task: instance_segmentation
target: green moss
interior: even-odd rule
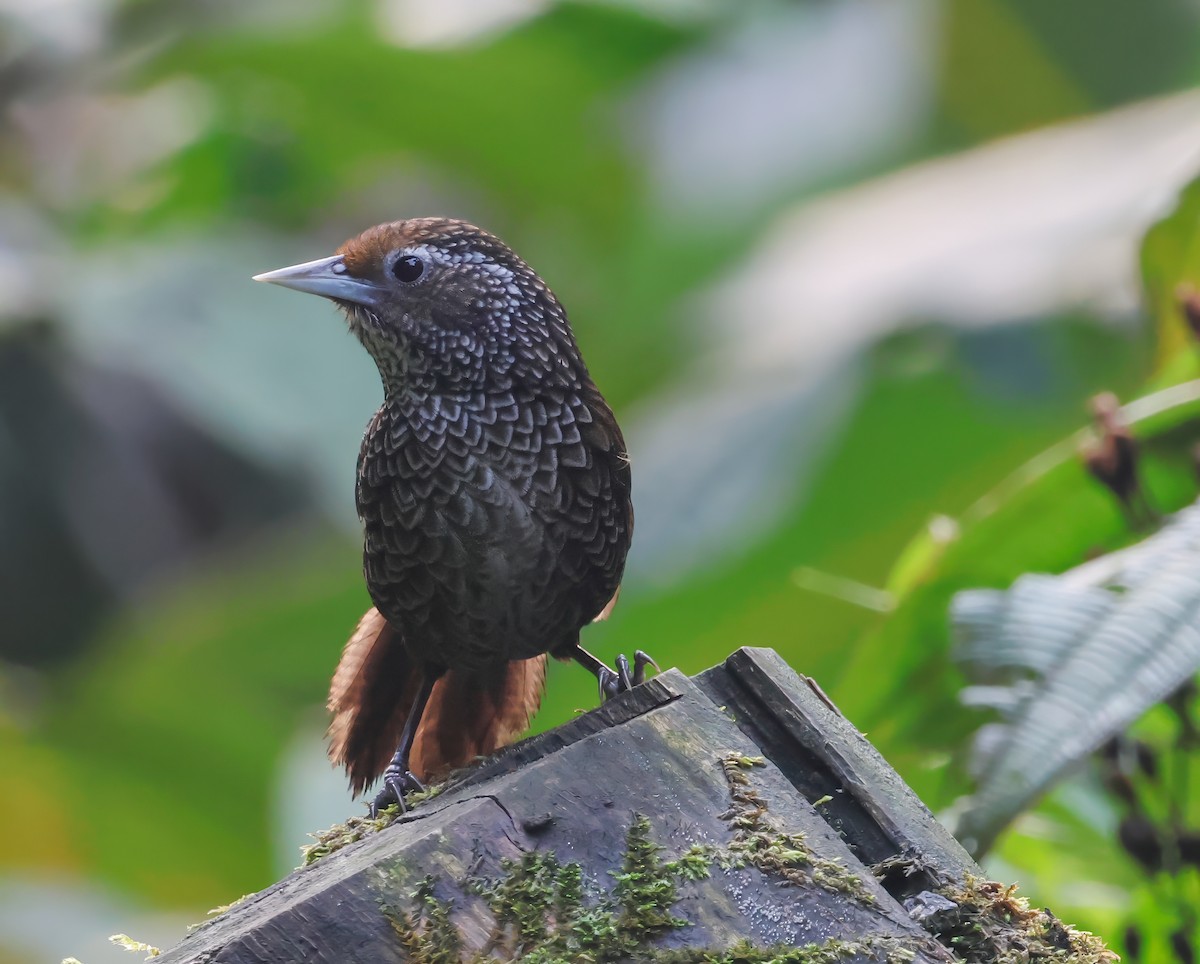
[[[460,936],[451,919],[452,904],[436,897],[433,876],[426,876],[410,896],[416,904],[416,912],[412,914],[383,902],[383,912],[406,953],[406,959],[417,964],[458,964],[464,959]]]
[[[522,961],[531,964],[609,964],[618,960],[653,964],[835,964],[861,956],[892,964],[905,964],[915,958],[919,940],[872,934],[853,940],[833,939],[800,947],[756,947],[744,940],[728,948],[696,947],[666,950],[654,945],[690,922],[674,913],[681,883],[707,878],[714,864],[726,868],[752,867],[771,878],[797,885],[816,885],[870,904],[875,898],[864,882],[840,863],[811,852],[802,833],[783,832],[769,820],[767,802],[751,783],[750,771],[766,762],[761,758],[730,753],[720,758],[732,805],[723,816],[732,829],[732,840],[724,847],[693,847],[674,859],[665,859],[647,818],[636,814],[629,828],[620,869],[609,872],[611,887],[587,876],[578,863],[561,863],[552,851],[533,851],[503,862],[498,878],[469,877],[460,883],[460,896],[438,898],[434,878],[426,877],[406,893],[411,876],[397,866],[380,878],[380,902],[406,958],[420,964],[481,964],[492,961]],[[1117,959],[1099,939],[1064,925],[1046,911],[1034,911],[1008,887],[973,879],[964,889],[946,885],[938,891],[958,906],[949,914],[935,914],[923,922],[927,930],[967,964],[1031,964],[1051,960],[1059,964],[1113,964]],[[492,921],[489,938],[477,952],[466,951],[454,921],[455,900],[482,900]],[[385,813],[378,821],[354,820],[318,836],[310,862],[390,823],[395,814]]]
[[[146,961],[159,956],[163,953],[159,948],[137,940],[123,934],[115,934],[108,939],[111,943],[133,953],[146,953]]]
[[[867,956],[887,964],[909,964],[916,954],[900,937],[880,936],[851,941],[833,939],[797,947],[777,945],[761,949],[744,940],[727,949],[689,948],[666,950],[650,946],[650,941],[689,922],[669,914],[676,892],[662,883],[675,862],[646,861],[645,857],[658,849],[648,838],[648,822],[638,817],[630,831],[631,843],[621,872],[612,875],[618,882],[610,894],[586,885],[579,864],[559,865],[551,853],[534,853],[504,864],[505,874],[496,882],[475,881],[467,890],[485,897],[496,921],[490,940],[477,953],[465,954],[450,915],[452,905],[433,896],[433,878],[426,878],[410,897],[416,904],[413,914],[385,906],[385,912],[408,959],[418,964],[483,964],[495,961],[519,961],[529,964],[607,964],[620,960],[645,964],[835,964],[857,956]]]
[[[383,809],[377,817],[352,817],[343,823],[332,826],[328,830],[309,834],[317,842],[301,848],[302,862],[301,867],[306,867],[348,845],[391,825],[404,812],[409,812],[421,804],[440,795],[445,788],[445,784],[434,784],[423,790],[407,794],[404,799],[405,805],[404,810],[394,804]]]
[[[472,878],[465,882],[465,892],[484,899],[494,921],[488,941],[475,955],[464,955],[460,938],[451,921],[451,904],[435,897],[433,880],[427,877],[409,897],[411,911],[395,906],[384,898],[384,912],[408,958],[423,964],[493,960],[519,960],[533,964],[583,961],[595,964],[629,959],[654,960],[648,943],[689,922],[672,914],[679,882],[708,876],[708,860],[700,849],[694,847],[675,860],[661,860],[662,848],[652,840],[649,820],[636,814],[629,829],[621,869],[610,874],[614,881],[611,891],[586,877],[578,863],[561,864],[552,852],[533,851],[502,863],[502,876],[494,880]],[[394,874],[389,889],[396,890]]]
[[[534,948],[546,942],[549,930],[549,918],[555,907],[566,907],[574,890],[573,884],[561,877],[561,870],[553,853],[527,852],[517,861],[506,861],[502,865],[506,875],[490,887],[485,882],[474,882],[473,891],[485,898],[496,920],[491,939],[492,946],[502,942],[509,930],[517,948]]]
[[[864,903],[873,903],[875,898],[863,881],[838,861],[816,855],[808,847],[803,833],[781,831],[767,817],[768,803],[751,784],[747,771],[766,762],[762,757],[751,757],[731,753],[724,756],[721,761],[733,806],[723,816],[734,830],[734,836],[720,862],[725,866],[739,867],[752,865],[765,874],[777,877],[798,886],[814,883],[826,889],[845,894]]]
[[[658,939],[690,923],[673,913],[680,882],[708,877],[711,863],[727,855],[724,849],[693,847],[674,860],[662,860],[662,848],[652,838],[650,821],[636,814],[628,831],[621,869],[609,873],[614,881],[611,891],[585,876],[579,863],[561,864],[552,852],[534,851],[501,863],[502,875],[497,879],[472,878],[465,882],[464,892],[484,899],[494,921],[487,943],[474,954],[464,954],[460,937],[451,920],[452,903],[434,897],[432,878],[426,878],[409,896],[411,911],[391,906],[384,897],[384,910],[407,957],[419,964],[482,964],[487,961],[521,961],[530,964],[608,964],[619,960],[650,964],[833,964],[863,954],[891,964],[907,964],[916,953],[900,938],[880,936],[851,941],[831,940],[799,947],[781,946],[757,948],[745,941],[725,949],[708,947],[666,950],[653,946]],[[399,888],[395,875],[391,875],[391,892]]]
[[[621,872],[613,875],[616,882],[612,895],[621,909],[619,924],[621,933],[632,938],[651,938],[674,928],[684,926],[688,923],[685,919],[673,916],[671,910],[677,899],[676,869],[663,864],[659,858],[662,848],[651,840],[649,819],[641,815],[636,815],[628,833],[626,851]]]
[[[1113,964],[1120,959],[1096,936],[1064,924],[1047,910],[1032,910],[1025,898],[1017,896],[1015,886],[1006,886],[995,882],[970,878],[964,888],[948,887],[938,891],[958,906],[955,911],[936,915],[926,922],[927,929],[968,964],[1026,964],[1030,962],[1054,960],[1074,964]]]
[[[144,960],[148,961],[161,955],[162,949],[130,937],[125,934],[117,934],[109,937],[109,942],[129,952],[147,954]],[[62,960],[61,964],[82,964],[77,958],[69,957]]]
[[[919,921],[924,928],[968,964],[1018,964],[1051,960],[1067,964],[1112,964],[1120,959],[1099,937],[1061,922],[1048,910],[1032,910],[1026,899],[1017,895],[1017,886],[971,877],[962,886],[945,877],[942,868],[919,857],[896,856],[871,867],[874,875],[881,880],[923,874],[938,882],[932,891],[950,901],[952,906],[930,914]]]
[[[411,810],[420,804],[439,796],[446,788],[446,783],[443,783],[430,785],[423,790],[410,792],[404,798],[406,809]]]
[[[398,817],[400,812],[398,806],[392,805],[380,812],[379,817],[351,817],[343,823],[335,825],[324,831],[309,834],[316,842],[301,848],[302,862],[301,867],[306,867],[354,842],[362,839],[388,826]]]
[[[245,894],[227,904],[217,906],[208,910],[206,914],[210,917],[219,916],[240,905],[255,894]]]
[[[899,939],[883,936],[853,941],[834,939],[797,947],[778,945],[766,948],[756,947],[748,941],[741,941],[724,952],[690,948],[671,951],[660,951],[653,958],[654,964],[834,964],[858,956],[865,956],[889,964],[904,964],[915,959],[916,954]]]
[[[483,899],[493,922],[487,942],[474,954],[465,954],[452,921],[452,903],[436,898],[431,877],[407,895],[407,910],[391,903],[401,887],[397,873],[386,876],[381,903],[407,957],[422,964],[520,960],[532,964],[603,963],[628,960],[660,964],[674,962],[830,964],[863,954],[894,964],[903,964],[916,956],[907,941],[893,937],[868,937],[854,941],[834,940],[798,947],[755,948],[746,941],[725,949],[708,947],[666,950],[652,946],[670,933],[690,923],[674,913],[681,882],[707,879],[714,863],[726,867],[751,867],[792,884],[813,883],[869,903],[873,897],[860,880],[838,863],[810,853],[802,834],[781,832],[766,819],[767,805],[751,785],[746,771],[765,762],[762,758],[730,754],[720,759],[730,788],[731,807],[725,815],[734,832],[728,847],[692,847],[674,859],[663,859],[663,848],[653,840],[650,820],[636,814],[628,830],[621,868],[610,872],[611,890],[586,876],[578,863],[561,864],[554,852],[533,851],[503,862],[499,879],[469,878],[463,882],[463,893]]]
[[[696,847],[672,862],[661,860],[661,847],[652,840],[650,823],[644,816],[636,814],[628,832],[621,869],[610,874],[615,881],[611,892],[586,878],[579,863],[560,864],[554,853],[537,851],[502,863],[503,876],[497,881],[471,880],[467,889],[486,901],[496,924],[480,954],[487,958],[549,964],[560,961],[606,962],[633,958],[652,940],[689,922],[672,914],[679,881],[699,879],[708,875],[708,863]]]

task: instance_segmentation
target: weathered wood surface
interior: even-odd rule
[[[787,882],[754,866],[713,867],[707,879],[682,882],[673,913],[689,923],[663,932],[657,946],[726,948],[744,938],[761,947],[879,939],[920,961],[949,961],[947,951],[912,920],[901,903],[906,897],[979,871],[967,855],[855,729],[771,650],[743,649],[693,680],[672,669],[562,727],[519,744],[462,774],[456,784],[380,831],[287,877],[195,931],[158,960],[196,964],[250,964],[254,962],[390,962],[410,959],[386,908],[406,908],[422,878],[432,876],[437,897],[449,901],[466,950],[478,950],[494,935],[495,920],[483,900],[462,887],[465,878],[501,879],[503,861],[530,851],[553,852],[560,863],[578,861],[587,877],[611,887],[612,872],[620,870],[633,815],[644,815],[667,860],[698,844],[725,853],[735,834],[726,756],[765,757],[765,763],[744,772],[754,793],[766,803],[772,828],[801,835],[815,861],[836,861],[855,885],[844,889],[815,879]],[[870,867],[889,862],[904,871],[875,877]],[[865,950],[844,960],[879,959]]]

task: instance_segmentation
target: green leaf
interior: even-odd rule
[[[385,41],[367,15],[353,10],[296,30],[264,32],[189,32],[147,64],[135,81],[145,85],[183,76],[200,85],[211,104],[207,134],[160,171],[170,189],[149,214],[154,219],[249,217],[290,227],[321,215],[331,202],[380,180],[412,181],[419,196],[430,186],[455,182],[484,189],[512,221],[555,223],[569,210],[584,236],[599,232],[610,242],[619,241],[637,198],[636,182],[622,150],[613,98],[626,85],[698,35],[625,8],[563,4],[485,43],[442,50],[409,49]],[[93,213],[109,229],[129,223],[115,205]],[[577,224],[564,237],[580,234]]]
[[[27,834],[11,858],[70,865],[165,907],[208,907],[270,882],[274,876],[271,827],[278,754],[299,723],[323,702],[330,672],[357,616],[369,606],[359,571],[357,546],[338,537],[316,535],[242,556],[217,559],[211,571],[193,574],[185,588],[164,592],[136,618],[113,626],[91,659],[51,685],[24,754],[38,764],[1,780],[9,801],[46,799],[46,807],[28,810]]]
[[[1011,819],[1064,773],[1130,724],[1200,670],[1200,502],[1179,513],[1162,530],[1133,547],[1096,559],[1057,577],[1026,575],[1007,591],[974,590],[957,595],[951,617],[962,640],[959,655],[980,680],[1008,679],[1011,685],[987,686],[982,703],[1000,709],[1005,722],[982,729],[972,759],[982,781],[961,816],[956,834],[972,852],[983,852]]]
[[[956,754],[979,722],[976,713],[948,702],[945,694],[958,692],[966,681],[950,659],[949,606],[956,591],[979,587],[1006,587],[1026,572],[1064,572],[1098,552],[1119,548],[1131,538],[1115,499],[1088,475],[1077,452],[1089,434],[1082,429],[1032,458],[957,516],[958,538],[946,544],[940,560],[923,571],[924,582],[910,578],[911,558],[930,557],[926,531],[914,538],[915,547],[904,551],[889,584],[909,588],[898,600],[897,610],[862,640],[844,667],[843,683],[835,692],[853,691],[852,703],[842,706],[932,807],[944,806],[968,788],[963,771],[926,767],[938,754]],[[1195,478],[1189,450],[1200,430],[1200,382],[1189,382],[1130,403],[1122,411],[1138,435],[1144,483],[1158,508],[1172,511],[1195,498]]]
[[[1196,341],[1183,321],[1179,306],[1179,297],[1183,290],[1200,290],[1200,177],[1184,188],[1173,211],[1147,231],[1141,250],[1141,265],[1146,295],[1158,335],[1158,365],[1160,374],[1176,381],[1197,375]]]

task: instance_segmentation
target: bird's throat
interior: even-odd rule
[[[352,332],[375,362],[381,377],[387,397],[404,393],[410,386],[412,367],[412,347],[408,338],[395,331],[386,332],[375,314],[362,306],[344,303],[343,307]]]

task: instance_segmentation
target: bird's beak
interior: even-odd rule
[[[342,255],[336,255],[267,272],[252,277],[256,281],[270,283],[336,300],[372,307],[377,307],[383,295],[383,289],[369,281],[347,275]]]

